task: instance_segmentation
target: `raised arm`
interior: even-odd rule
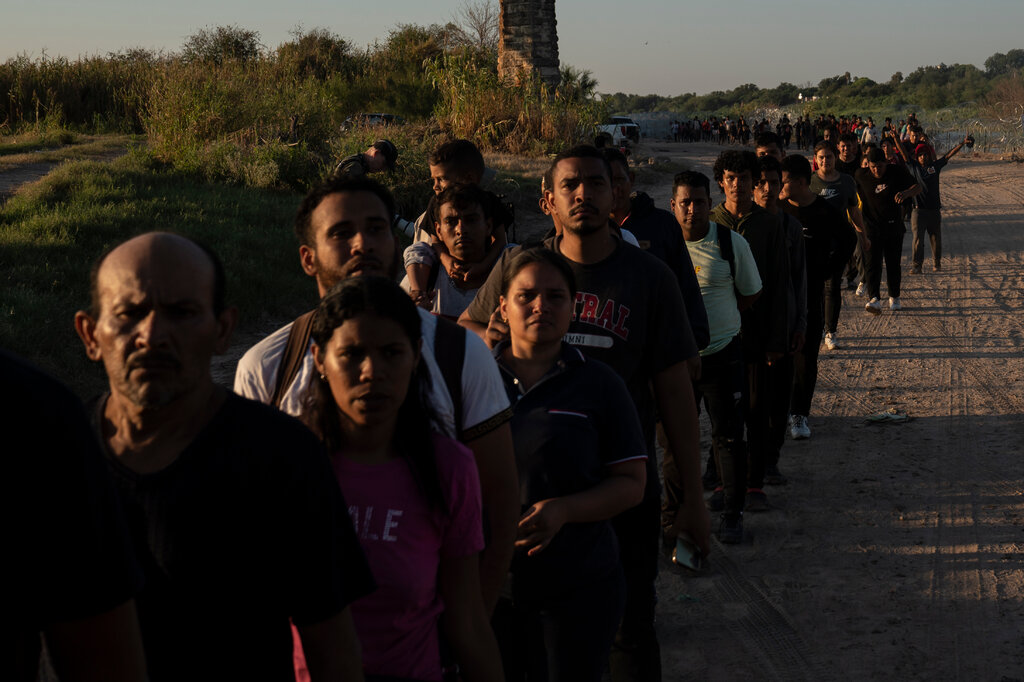
[[[948,161],[956,154],[959,152],[962,147],[966,144],[969,138],[966,135],[963,140],[957,145],[953,148],[946,152],[943,158]]]
[[[902,143],[899,135],[894,133],[890,132],[890,136],[893,140],[899,153],[905,162],[909,163],[910,160]]]

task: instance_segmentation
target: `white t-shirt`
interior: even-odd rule
[[[434,288],[435,294],[430,312],[452,319],[457,319],[473,300],[479,288],[465,289],[457,287],[451,279],[445,268],[440,266]],[[400,285],[408,294],[409,290],[408,275],[402,279]]]
[[[741,317],[737,306],[736,291],[745,296],[756,294],[763,286],[748,243],[738,232],[731,232],[735,271],[735,283],[728,262],[722,257],[716,224],[711,222],[707,235],[702,239],[695,241],[687,241],[686,245],[693,264],[704,302],[709,324],[710,344],[700,352],[701,356],[708,356],[720,351],[739,333],[741,326]]]
[[[488,348],[478,336],[467,332],[462,377],[462,409],[463,441],[467,442],[487,433],[511,417],[511,408],[496,364]],[[238,364],[233,390],[242,396],[268,404],[272,399],[278,371],[291,328],[291,322],[264,339],[247,351]],[[434,344],[437,318],[422,309],[418,309],[421,319],[422,355],[431,376],[430,405],[444,426],[447,436],[455,437],[454,406],[443,377],[434,357]],[[303,399],[311,378],[316,372],[310,345],[295,379],[288,388],[281,402],[281,410],[296,417],[300,414]]]

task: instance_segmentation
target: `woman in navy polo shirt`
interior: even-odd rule
[[[608,520],[641,502],[644,490],[646,453],[638,416],[624,383],[608,366],[590,359],[562,340],[569,328],[576,294],[572,270],[560,255],[543,247],[521,251],[506,269],[499,312],[510,328],[509,339],[493,349],[515,412],[511,423],[521,489],[522,513],[512,567],[512,607],[499,614],[496,625],[509,680],[600,680],[622,614],[624,589],[616,539]]]

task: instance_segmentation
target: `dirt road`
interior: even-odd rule
[[[660,580],[659,627],[667,680],[1024,680],[1024,468],[1019,451],[1024,439],[1024,319],[1024,167],[1018,164],[956,157],[942,173],[944,271],[904,277],[903,310],[872,317],[863,312],[864,300],[847,291],[840,326],[841,349],[821,354],[818,386],[810,418],[811,440],[786,442],[780,466],[790,483],[766,489],[775,510],[745,517],[747,540],[740,546],[715,546],[707,574],[691,578],[664,561]],[[662,144],[651,147],[652,155],[671,156],[709,174],[719,146]],[[866,416],[896,407],[913,418],[905,424],[866,425]],[[642,188],[667,208],[669,181]],[[903,263],[909,258],[910,236],[908,232]]]

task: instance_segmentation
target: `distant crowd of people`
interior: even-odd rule
[[[905,140],[888,125],[869,141],[839,121],[839,136],[809,141],[814,157],[786,153],[790,136],[758,127],[753,150],[726,149],[714,163],[713,178],[691,170],[675,175],[669,211],[635,188],[634,172],[622,150],[579,145],[559,153],[543,176],[540,206],[553,224],[538,243],[509,244],[514,211],[486,187],[493,172],[468,140],[446,141],[428,159],[434,195],[417,221],[400,220],[384,174],[396,165],[398,150],[386,139],[347,159],[300,202],[294,222],[300,265],[317,289],[319,304],[250,348],[238,363],[233,392],[215,384],[210,359],[228,348],[236,320],[220,259],[210,247],[171,232],[142,233],[102,254],[92,271],[90,304],[73,318],[87,356],[104,367],[110,388],[83,408],[66,389],[11,355],[1,354],[6,425],[32,432],[34,455],[15,458],[11,490],[16,595],[7,618],[18,625],[8,679],[35,679],[43,631],[50,660],[61,679],[432,680],[661,680],[655,582],[660,555],[697,570],[710,549],[710,510],[719,514],[715,534],[722,544],[745,542],[744,513],[772,510],[765,487],[787,483],[778,465],[786,437],[807,438],[820,346],[837,349],[842,278],[852,272],[868,296],[867,313],[881,314],[880,278],[885,264],[890,309],[900,310],[900,261],[907,204],[914,237],[912,272],[921,272],[925,236],[941,268],[939,173],[961,144],[939,158],[918,129]],[[702,468],[699,409],[710,416],[712,447]],[[744,144],[743,119],[725,137]],[[725,198],[713,206],[712,181]]]
[[[714,142],[720,144],[736,144],[749,145],[757,137],[766,133],[774,133],[784,151],[794,145],[799,150],[811,150],[815,143],[822,140],[836,144],[840,137],[852,134],[861,145],[885,143],[886,134],[890,132],[898,136],[899,140],[913,149],[918,138],[925,139],[922,127],[915,113],[911,111],[905,119],[901,119],[894,123],[892,117],[886,117],[882,126],[877,126],[872,117],[863,118],[858,115],[842,115],[837,118],[834,114],[819,114],[816,118],[800,115],[794,121],[785,113],[774,123],[764,116],[759,121],[755,115],[750,123],[742,115],[735,118],[712,116],[681,121],[677,119],[669,122],[668,137],[676,142]]]

